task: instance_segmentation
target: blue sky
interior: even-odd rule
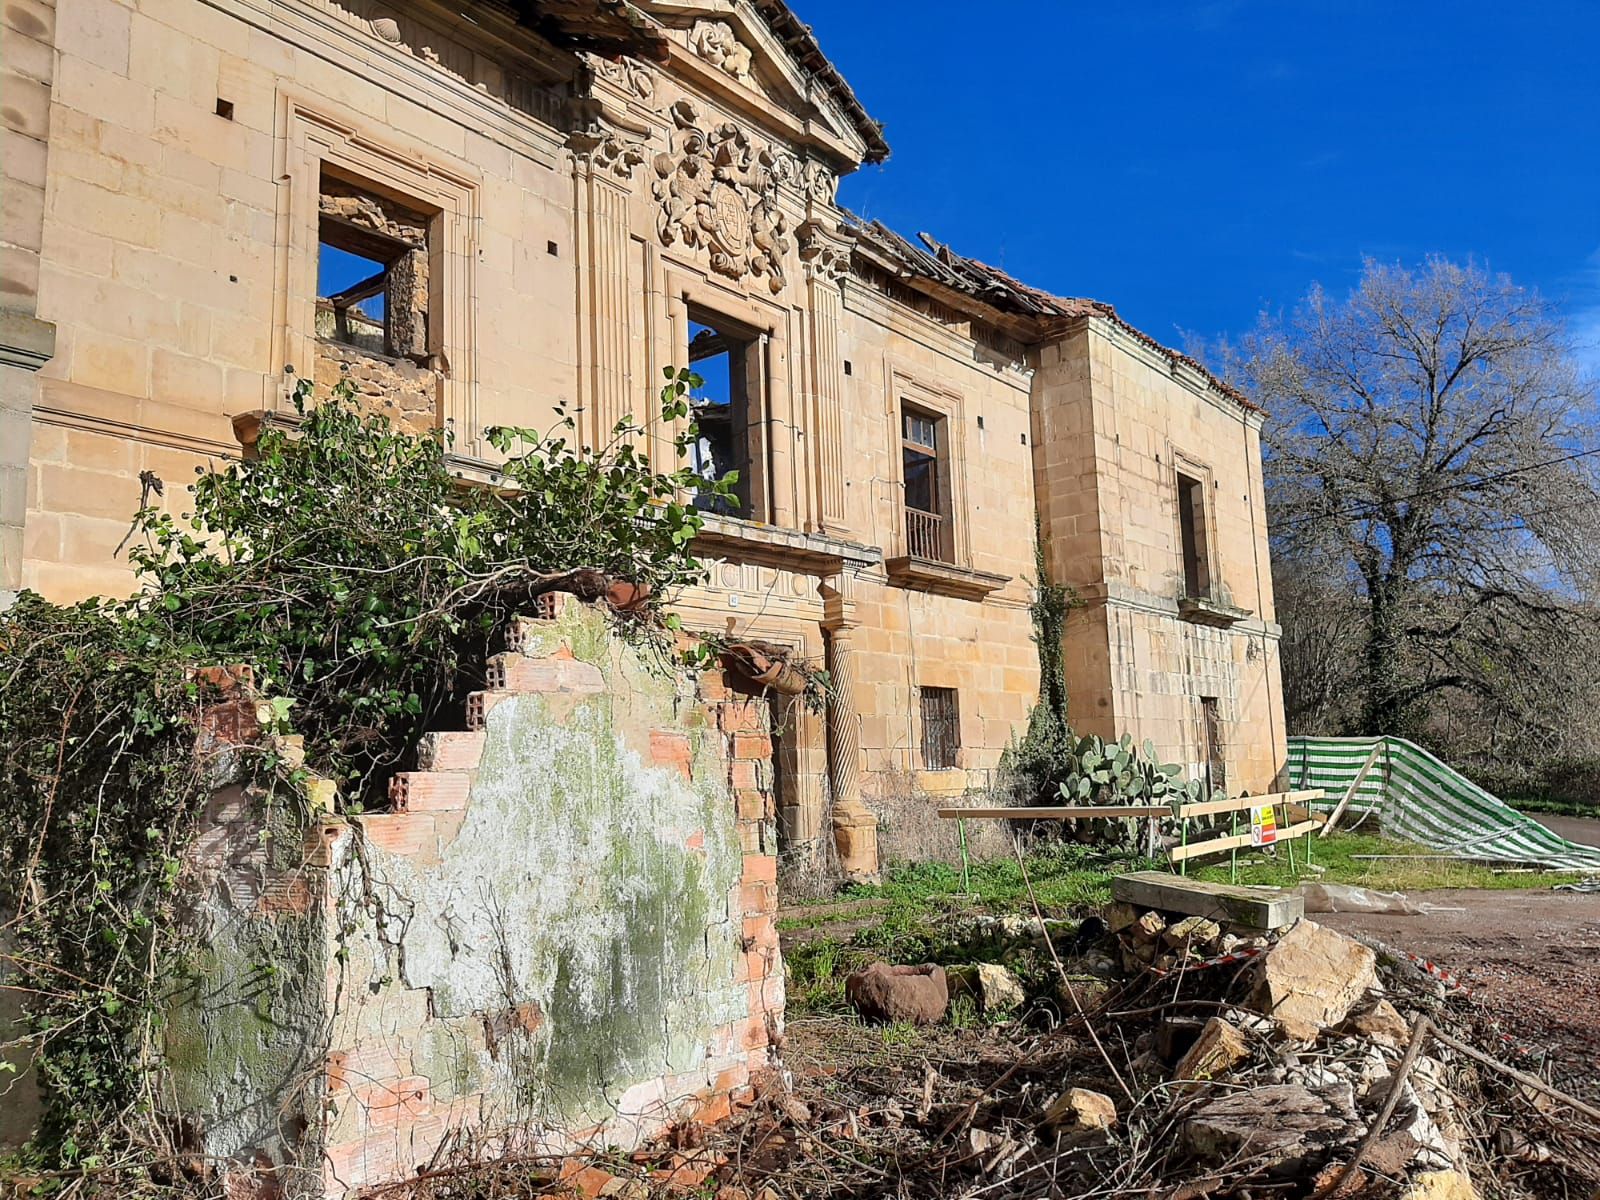
[[[841,202],[910,236],[921,230],[1049,290],[1110,301],[1129,319],[1168,343],[1243,331],[1262,309],[1290,307],[1314,279],[1342,293],[1358,274],[1363,255],[1412,262],[1431,252],[1479,259],[1561,302],[1595,363],[1600,365],[1600,0],[1535,0],[1531,3],[1416,0],[1142,0],[955,3],[950,0],[793,0],[793,5],[885,131],[894,154],[842,182]]]

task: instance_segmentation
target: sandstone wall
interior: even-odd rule
[[[1260,459],[1260,416],[1182,376],[1188,370],[1146,350],[1105,322],[1095,321],[1040,354],[1035,472],[1050,548],[1052,577],[1076,588],[1085,604],[1069,618],[1065,657],[1073,721],[1081,728],[1111,737],[1126,730],[1154,741],[1163,757],[1199,772],[1208,760],[1200,698],[1217,700],[1230,790],[1270,791],[1285,759],[1285,740]],[[1204,481],[1211,590],[1218,607],[1231,610],[1224,627],[1183,616],[1179,602],[1185,590],[1176,480],[1180,470]]]
[[[436,1156],[608,1144],[629,1147],[675,1120],[720,1117],[767,1060],[782,1023],[783,991],[775,928],[775,835],[765,706],[704,677],[698,689],[612,635],[597,610],[570,603],[554,620],[521,622],[517,651],[501,658],[491,691],[475,694],[465,731],[428,736],[418,770],[396,777],[392,812],[326,820],[293,847],[262,840],[262,804],[234,788],[219,795],[192,865],[202,891],[204,952],[191,987],[175,998],[168,1048],[179,1108],[200,1149],[236,1164],[296,1164],[294,1185],[332,1194],[405,1176]]]

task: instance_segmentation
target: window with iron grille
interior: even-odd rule
[[[957,691],[951,688],[921,687],[920,693],[922,728],[922,756],[924,768],[930,770],[952,769],[956,767],[960,741],[959,713]]]

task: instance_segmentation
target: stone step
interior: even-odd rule
[[[1142,910],[1153,909],[1184,914],[1256,929],[1270,930],[1289,926],[1304,915],[1304,898],[1299,895],[1260,888],[1204,882],[1158,871],[1143,871],[1116,876],[1112,882],[1113,899]]]

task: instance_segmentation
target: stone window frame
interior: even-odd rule
[[[795,527],[780,518],[778,488],[782,486],[773,444],[780,390],[789,384],[779,365],[787,360],[788,346],[783,310],[734,293],[674,265],[665,271],[672,320],[670,364],[688,363],[690,322],[705,314],[734,327],[755,349],[760,382],[756,398],[759,452],[750,454],[753,478],[748,481],[749,515],[719,518],[749,524],[770,524],[782,528]],[[747,407],[753,397],[746,396]]]
[[[482,448],[477,409],[475,315],[473,302],[482,188],[475,172],[466,166],[371,137],[354,124],[337,119],[295,97],[285,95],[281,112],[282,169],[279,173],[280,194],[274,361],[281,373],[268,375],[263,408],[280,410],[301,375],[314,370],[321,233],[320,190],[323,170],[431,217],[428,238],[429,258],[428,355],[437,366],[439,388],[434,419],[454,433],[452,452],[480,457]]]
[[[1169,456],[1171,461],[1172,527],[1177,560],[1178,591],[1180,598],[1206,601],[1215,599],[1222,592],[1217,563],[1216,513],[1215,496],[1216,484],[1213,469],[1197,458],[1172,448]],[[1199,484],[1202,495],[1201,529],[1204,543],[1199,559],[1205,578],[1205,584],[1201,595],[1189,596],[1183,548],[1183,513],[1179,476],[1187,477]]]
[[[892,544],[902,556],[910,554],[902,449],[902,412],[907,405],[941,420],[946,434],[945,454],[947,505],[947,564],[963,568],[971,567],[971,553],[966,484],[966,462],[967,438],[964,397],[960,392],[936,386],[898,366],[890,366],[886,412],[889,460],[896,486],[893,490],[894,522]]]

